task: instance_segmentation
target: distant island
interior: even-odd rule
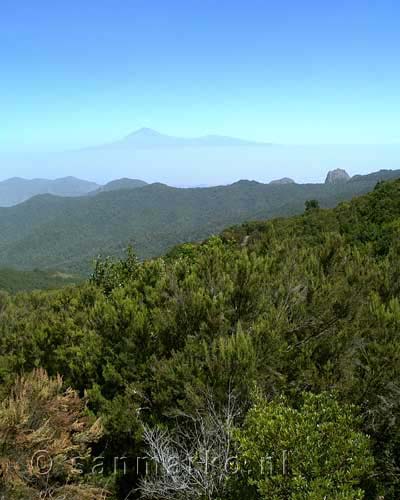
[[[251,146],[267,146],[271,144],[267,143],[247,140],[232,137],[212,134],[198,137],[191,137],[187,138],[168,135],[159,132],[150,128],[142,128],[130,134],[120,141],[100,146],[102,148],[127,146],[125,147],[145,148],[187,147],[218,147]]]

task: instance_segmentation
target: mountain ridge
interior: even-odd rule
[[[25,201],[30,198],[40,194],[50,194],[68,197],[82,196],[94,191],[100,187],[97,183],[70,176],[54,179],[47,179],[41,178],[27,179],[20,177],[12,177],[6,180],[0,181],[0,207],[8,207],[17,205]]]
[[[98,184],[94,182],[77,178],[73,176],[68,176],[54,179],[37,178],[29,179],[21,177],[14,177],[0,181],[0,207],[11,207],[22,203],[34,197],[42,195],[49,195],[65,197],[78,197],[97,194],[102,191],[137,188],[147,185],[145,181],[137,179],[122,178],[113,180],[103,185]]]
[[[55,269],[86,273],[90,271],[93,260],[97,255],[121,255],[128,245],[132,243],[140,259],[150,258],[163,254],[177,244],[189,241],[198,241],[222,231],[227,227],[253,220],[262,220],[303,213],[305,200],[317,199],[322,207],[333,207],[338,203],[372,190],[376,184],[376,177],[366,181],[362,176],[357,181],[337,184],[292,184],[274,185],[242,180],[230,185],[205,188],[175,188],[159,183],[150,184],[140,188],[105,191],[92,196],[65,198],[47,194],[35,197],[17,206],[0,209],[0,266],[28,270],[36,268]],[[391,171],[384,174],[392,177],[396,174]],[[396,175],[400,178],[400,170]]]

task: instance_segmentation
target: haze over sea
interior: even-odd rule
[[[6,0],[2,5],[0,21],[0,59],[2,63],[0,90],[0,176],[49,177],[76,175],[101,182],[124,176],[178,185],[227,183],[245,177],[265,181],[285,175],[302,182],[322,180],[327,170],[342,167],[352,173],[399,167],[399,148],[398,117],[400,113],[400,68],[398,63],[400,3],[389,0],[367,2],[360,0],[327,2],[307,1],[268,2],[264,0],[236,1],[136,1],[116,0],[112,2],[71,0],[66,2],[20,0],[16,2]],[[273,144],[265,148],[213,148],[127,152],[91,151],[62,153],[118,141],[140,127],[150,127],[172,136],[191,137],[217,134]]]

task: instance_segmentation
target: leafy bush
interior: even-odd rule
[[[364,495],[360,485],[372,471],[374,462],[371,453],[369,439],[359,431],[361,421],[354,416],[354,409],[349,406],[338,404],[329,393],[318,394],[304,393],[302,402],[298,408],[291,407],[285,399],[279,399],[269,402],[259,398],[246,417],[243,428],[237,432],[239,460],[239,470],[249,489],[256,489],[259,498],[270,500],[289,500],[333,498],[347,500],[361,499]]]

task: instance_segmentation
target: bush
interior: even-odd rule
[[[44,370],[38,369],[26,377],[18,378],[8,397],[3,402],[0,408],[0,439],[1,459],[0,494],[7,498],[22,499],[67,498],[71,500],[97,500],[108,496],[105,491],[80,481],[80,463],[90,456],[89,443],[97,440],[102,434],[101,424],[98,420],[91,425],[83,415],[85,403],[72,389],[63,390],[61,377],[49,378]]]
[[[270,402],[260,398],[247,415],[243,429],[237,432],[237,440],[239,447],[239,467],[241,480],[254,494],[255,498],[270,500],[299,500],[306,499],[320,500],[326,498],[349,500],[361,499],[364,495],[360,485],[372,470],[373,464],[368,437],[357,430],[359,423],[351,406],[340,406],[331,395],[325,393],[318,395],[308,393],[303,395],[303,401],[299,408],[290,407],[283,398]]]

